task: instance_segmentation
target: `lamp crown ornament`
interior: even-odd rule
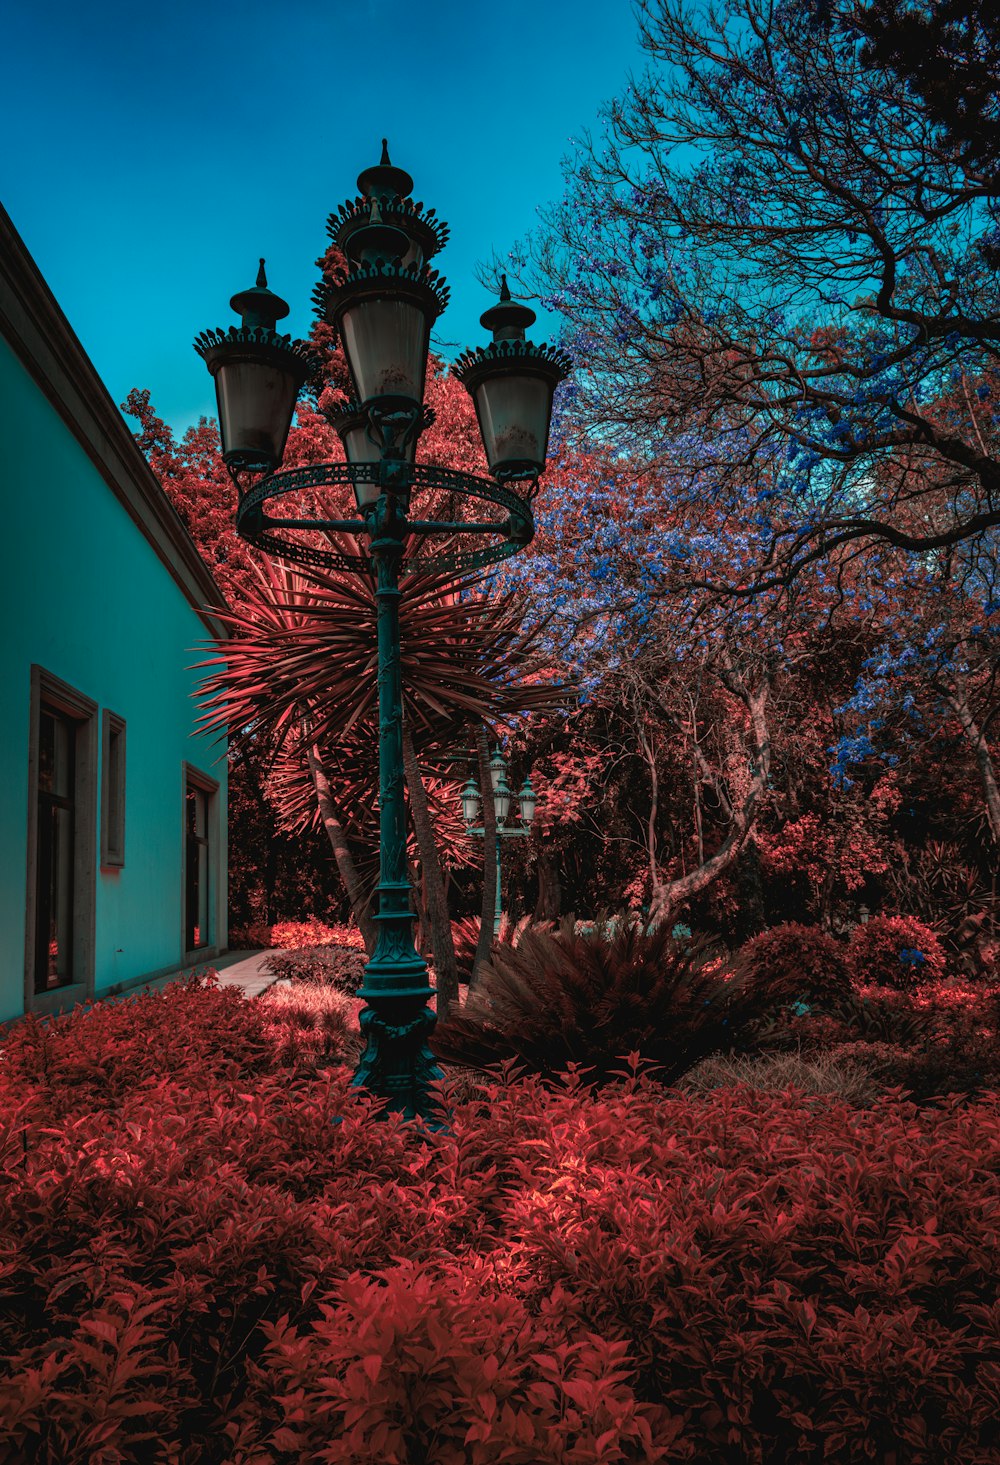
[[[255,286],[232,295],[230,304],[234,312],[242,316],[242,324],[245,329],[261,328],[273,330],[278,320],[288,316],[290,308],[287,302],[268,288],[265,267],[265,259],[261,256]]]
[[[353,229],[346,242],[346,251],[352,264],[368,266],[377,269],[387,266],[398,266],[410,247],[410,239],[402,229],[384,221],[377,195],[371,199],[367,223]]]
[[[502,274],[499,303],[486,310],[480,317],[480,324],[486,329],[492,331],[494,343],[504,340],[525,340],[526,331],[536,320],[536,313],[528,307],[512,299],[507,282],[507,276]]]
[[[363,170],[358,176],[357,185],[359,192],[366,198],[374,197],[384,200],[407,197],[413,190],[413,178],[404,170],[393,166],[390,161],[387,139],[383,137],[381,157],[379,163]]]

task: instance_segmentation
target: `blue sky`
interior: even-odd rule
[[[6,144],[0,198],[117,403],[132,386],[148,386],[157,409],[177,431],[215,409],[211,381],[190,345],[199,329],[232,322],[228,297],[253,282],[259,254],[267,257],[269,283],[292,304],[286,328],[305,335],[328,213],[354,194],[357,173],[378,158],[380,137],[388,135],[392,159],[415,176],[414,193],[451,225],[451,241],[438,260],[453,298],[436,331],[444,355],[484,340],[477,318],[491,301],[475,280],[475,264],[507,249],[534,226],[537,206],[558,198],[569,139],[595,124],[598,109],[643,62],[629,0],[512,0],[502,7],[473,0],[357,0],[353,3],[217,4],[55,4],[30,8],[23,2],[7,15],[2,113]],[[531,332],[535,340],[551,333],[550,316]]]

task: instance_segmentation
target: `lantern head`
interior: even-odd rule
[[[525,339],[525,330],[536,320],[534,311],[513,301],[503,275],[499,303],[484,313],[480,323],[494,334],[492,345],[465,352],[456,362],[455,373],[473,398],[489,466],[494,477],[537,478],[545,468],[554,389],[568,374],[571,364],[565,353],[545,345],[536,346]]]
[[[204,332],[193,343],[214,377],[223,457],[230,469],[273,470],[281,463],[299,390],[319,366],[306,344],[275,332],[276,322],[289,314],[288,304],[268,289],[263,258],[255,286],[232,296],[231,306],[242,318],[241,326]]]

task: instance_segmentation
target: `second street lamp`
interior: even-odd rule
[[[534,817],[537,800],[527,775],[517,798],[521,821],[521,825],[507,825],[513,794],[507,782],[507,762],[498,747],[490,761],[491,790],[496,816],[496,890],[494,916],[494,936],[499,934],[502,915],[501,847],[502,839],[528,836]],[[483,798],[471,774],[461,794],[462,814],[469,833],[486,838],[485,826],[476,826]]]
[[[535,530],[529,500],[544,467],[553,390],[571,366],[563,353],[528,343],[523,335],[534,314],[511,300],[504,281],[500,303],[481,317],[494,343],[462,357],[455,371],[475,401],[492,477],[487,479],[414,461],[417,440],[428,420],[423,401],[431,326],[448,301],[444,281],[427,263],[446,241],[447,227],[411,199],[412,178],[391,163],[384,140],[382,159],[358,177],[359,196],[329,217],[328,230],[351,266],[342,282],[320,284],[315,297],[320,313],[342,339],[355,399],[335,420],[348,461],[279,471],[298,391],[318,365],[305,344],[274,332],[289,307],[266,287],[263,260],[256,287],[232,297],[242,325],[205,333],[194,342],[216,380],[223,457],[238,489],[237,529],[251,544],[289,562],[375,576],[377,610],[380,863],[376,943],[358,993],[366,1002],[359,1021],[367,1044],[352,1083],[387,1101],[385,1109],[440,1125],[430,1083],[442,1076],[426,1041],[434,1024],[427,965],[415,948],[406,852],[399,613],[399,584],[406,550],[416,541],[407,569],[461,572],[499,561],[530,541]],[[411,496],[434,494],[483,502],[493,516],[483,521],[410,518]],[[360,518],[326,518],[314,495],[350,484]],[[428,537],[477,536],[483,546],[435,554],[424,549]],[[367,539],[367,553],[349,553],[327,537],[338,530]],[[273,512],[281,499],[292,512]]]

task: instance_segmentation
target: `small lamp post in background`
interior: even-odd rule
[[[514,795],[507,782],[508,765],[501,751],[497,747],[490,762],[492,793],[496,815],[496,856],[497,872],[494,920],[494,935],[499,934],[502,911],[501,846],[502,839],[528,836],[534,818],[537,797],[527,776],[517,796],[521,825],[508,825],[507,820]],[[461,795],[462,813],[469,833],[485,837],[486,829],[475,822],[480,814],[482,797],[474,778],[470,775]]]
[[[399,577],[407,571],[460,572],[496,562],[531,542],[535,530],[529,502],[545,466],[554,389],[571,367],[563,352],[526,341],[535,313],[512,299],[503,279],[499,301],[480,318],[494,340],[461,356],[453,370],[473,398],[491,476],[487,479],[415,461],[417,440],[429,419],[423,403],[431,328],[449,298],[443,279],[426,263],[447,240],[447,226],[411,198],[413,179],[391,163],[384,139],[382,159],[358,177],[358,195],[329,217],[328,231],[349,262],[345,279],[317,287],[318,312],[341,338],[354,398],[334,420],[348,460],[279,471],[299,389],[319,369],[306,344],[275,331],[290,307],[267,287],[263,259],[256,284],[230,301],[242,324],[203,333],[194,344],[215,380],[223,458],[239,492],[236,528],[251,544],[289,562],[376,577],[380,867],[376,944],[358,994],[367,1002],[359,1018],[367,1044],[352,1083],[388,1101],[385,1109],[439,1124],[431,1083],[443,1076],[426,1041],[435,1021],[427,965],[415,949],[406,852],[399,613]],[[485,504],[489,518],[440,519],[411,516],[411,499],[426,493]],[[327,518],[317,491],[351,485],[358,516],[348,520]],[[440,554],[426,550],[428,540],[472,536],[474,546]],[[356,536],[360,552],[347,552],[337,534]]]

